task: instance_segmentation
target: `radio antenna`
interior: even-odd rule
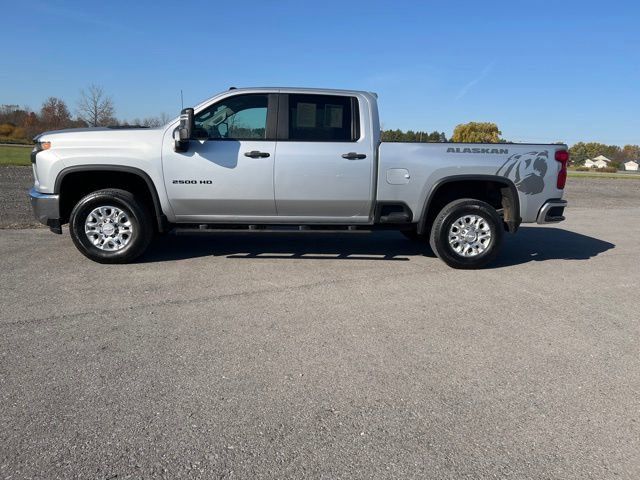
[[[184,109],[183,94],[182,88],[180,91],[181,101],[181,109]]]

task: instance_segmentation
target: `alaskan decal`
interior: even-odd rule
[[[470,147],[466,147],[462,148],[458,147],[447,147],[447,153],[459,153],[490,154],[508,154],[509,150],[505,148],[492,148]]]
[[[527,195],[534,195],[543,191],[544,187],[544,178],[547,171],[548,151],[541,151],[539,152],[531,152],[511,155],[503,165],[497,170],[496,175],[504,176],[513,180],[516,187],[519,191]]]

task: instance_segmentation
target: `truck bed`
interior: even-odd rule
[[[376,197],[379,202],[404,201],[416,217],[423,207],[428,193],[444,178],[462,176],[470,178],[495,176],[508,178],[517,186],[523,222],[534,222],[543,200],[551,198],[561,198],[563,192],[556,187],[556,181],[561,164],[555,161],[555,151],[566,150],[568,146],[561,144],[518,144],[514,143],[494,144],[468,143],[429,143],[383,142],[378,147],[378,172]]]

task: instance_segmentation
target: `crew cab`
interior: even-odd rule
[[[567,145],[426,143],[382,143],[376,95],[370,92],[320,89],[284,88],[250,88],[225,91],[198,105],[184,109],[179,117],[160,128],[91,128],[46,132],[37,137],[32,159],[35,182],[29,194],[36,217],[57,234],[67,222],[73,243],[86,257],[101,263],[130,263],[144,252],[155,234],[178,230],[212,231],[245,229],[258,230],[276,229],[335,231],[397,229],[413,240],[429,242],[436,255],[454,268],[480,268],[496,258],[505,231],[515,233],[521,223],[549,223],[562,221],[566,202],[562,199],[568,159]]]

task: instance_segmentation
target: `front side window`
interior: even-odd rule
[[[195,116],[194,121],[194,136],[199,139],[263,140],[266,138],[266,131],[268,104],[268,94],[250,94],[248,95],[239,95],[227,98],[209,107]]]
[[[357,141],[358,134],[352,123],[356,116],[353,111],[357,102],[355,98],[342,96],[314,95],[293,94],[289,96],[289,140],[312,141]]]

